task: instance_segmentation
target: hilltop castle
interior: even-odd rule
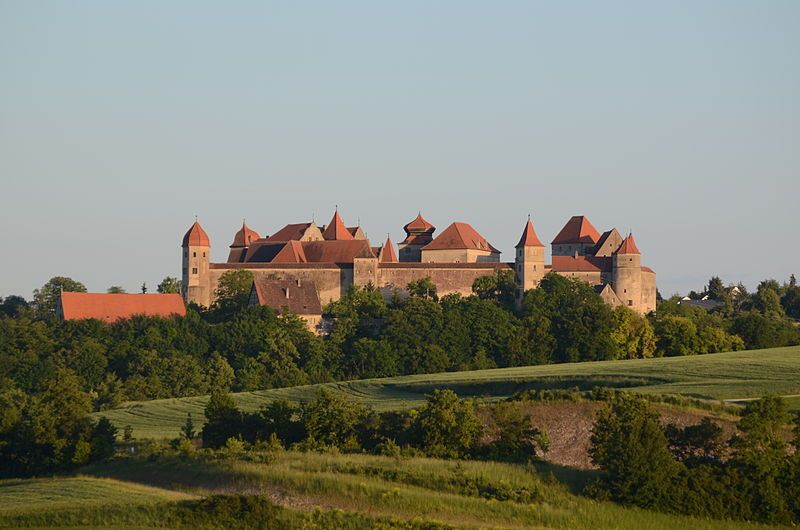
[[[434,237],[435,228],[420,215],[403,227],[407,237],[398,245],[399,254],[388,237],[382,246],[372,247],[361,227],[346,227],[337,210],[329,224],[320,227],[315,223],[288,224],[269,237],[262,237],[244,223],[233,239],[227,262],[213,264],[210,259],[210,237],[196,221],[182,239],[182,295],[186,301],[208,306],[212,303],[219,277],[227,270],[245,269],[254,273],[257,282],[266,279],[293,281],[299,286],[313,285],[322,304],[336,300],[352,285],[361,286],[372,284],[388,297],[397,290],[403,290],[410,282],[427,277],[436,285],[440,295],[450,293],[471,294],[473,282],[478,277],[505,270],[514,271],[519,287],[517,295],[520,300],[525,290],[536,288],[544,275],[551,272],[580,279],[595,287],[605,301],[612,305],[623,305],[643,314],[656,309],[656,280],[654,271],[641,265],[641,255],[631,233],[625,238],[614,228],[600,234],[585,216],[573,216],[551,242],[552,264],[545,264],[545,247],[539,239],[529,218],[516,248],[515,262],[500,262],[500,252],[467,223],[454,222]]]

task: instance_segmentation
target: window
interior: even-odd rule
[[[632,300],[628,300],[628,306],[632,306],[633,305],[633,301]]]
[[[193,252],[193,257],[197,257],[197,256],[196,252]]]
[[[195,267],[196,268],[192,268],[192,274],[196,274],[198,273],[198,269]]]
[[[203,256],[204,259],[206,257],[206,253],[204,251],[202,256]]]

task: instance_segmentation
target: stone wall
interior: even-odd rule
[[[514,271],[512,263],[490,263],[381,263],[378,270],[378,286],[383,292],[390,293],[395,289],[404,290],[410,282],[429,277],[436,286],[439,296],[451,293],[458,293],[466,296],[472,294],[472,285],[475,279],[481,276],[492,275],[498,270],[507,270]]]

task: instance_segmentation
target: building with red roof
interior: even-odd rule
[[[150,317],[160,317],[167,318],[175,316],[184,316],[186,312],[184,301],[179,294],[117,294],[70,292],[62,292],[59,297],[56,310],[57,317],[62,320],[73,320],[94,319],[112,323],[138,315]]]
[[[183,238],[184,300],[207,306],[212,304],[219,276],[230,270],[244,269],[252,271],[257,281],[294,281],[314,288],[321,303],[337,300],[351,286],[373,286],[389,296],[404,291],[408,283],[428,277],[436,284],[440,294],[457,293],[467,296],[472,294],[472,283],[479,277],[507,270],[513,272],[519,285],[519,301],[526,290],[536,288],[547,273],[554,273],[581,280],[593,285],[608,303],[625,305],[641,313],[654,310],[656,294],[655,274],[650,268],[641,266],[641,254],[632,234],[623,239],[617,230],[612,228],[600,234],[586,216],[572,216],[551,242],[551,264],[545,264],[546,249],[529,218],[517,243],[514,262],[501,262],[500,251],[469,223],[453,222],[434,238],[436,227],[419,214],[403,227],[405,235],[396,253],[390,237],[380,246],[373,247],[361,226],[347,227],[337,208],[329,224],[320,227],[314,222],[286,224],[268,237],[259,237],[258,233],[245,224],[235,233],[227,263],[213,263],[210,257],[210,238],[196,221]]]

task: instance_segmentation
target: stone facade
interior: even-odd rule
[[[313,284],[323,305],[340,298],[350,286],[374,285],[388,299],[398,294],[402,296],[410,282],[429,277],[440,295],[452,293],[470,296],[475,278],[504,270],[514,271],[519,286],[518,300],[526,290],[536,288],[544,275],[551,272],[582,280],[596,287],[601,297],[611,305],[623,305],[642,314],[656,309],[656,277],[652,270],[641,265],[641,256],[631,234],[623,239],[614,228],[600,235],[585,217],[572,217],[552,243],[553,263],[545,265],[545,246],[538,240],[530,219],[515,250],[515,262],[500,262],[500,253],[467,223],[452,223],[439,237],[433,238],[435,228],[420,216],[405,226],[407,238],[401,243],[398,262],[390,240],[384,247],[371,247],[361,227],[345,228],[337,212],[330,224],[323,229],[311,223],[287,225],[273,236],[250,241],[252,230],[244,226],[234,239],[228,263],[212,263],[210,259],[210,242],[198,224],[193,225],[183,241],[183,296],[186,301],[208,306],[212,303],[219,277],[228,270],[245,269],[253,272],[257,280],[296,280]],[[247,252],[251,246],[270,250],[262,252]]]

